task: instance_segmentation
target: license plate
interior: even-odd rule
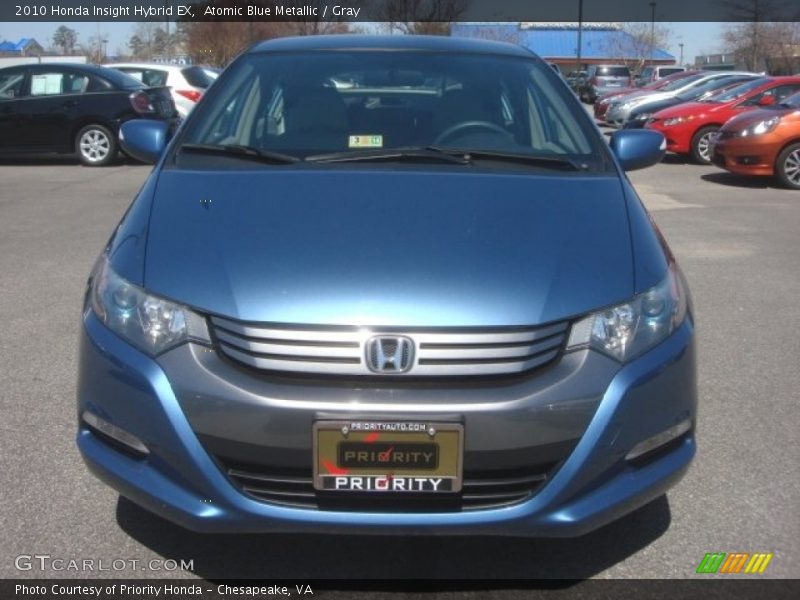
[[[353,421],[318,421],[313,426],[314,486],[316,490],[334,492],[409,493],[453,493],[462,490],[463,425],[458,423]]]

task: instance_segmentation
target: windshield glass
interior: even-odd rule
[[[704,74],[696,74],[691,76],[675,79],[661,89],[663,91],[670,91],[682,88],[704,77]]]
[[[769,81],[769,78],[759,78],[737,86],[724,93],[717,96],[712,99],[716,102],[725,103],[739,98],[751,91],[763,85]]]
[[[584,112],[548,64],[531,59],[488,55],[421,52],[349,51],[311,52],[250,54],[240,58],[225,71],[223,84],[213,87],[188,123],[181,144],[248,147],[251,151],[278,153],[300,158],[331,152],[372,152],[382,149],[435,147],[467,151],[480,150],[561,158],[583,162],[603,162],[602,143]]]
[[[716,101],[719,94],[715,95],[711,93],[734,86],[748,79],[742,76],[737,77],[726,77],[713,80],[697,86],[678,95],[677,98],[682,100],[689,101],[697,99]]]

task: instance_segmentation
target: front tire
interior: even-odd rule
[[[75,138],[75,150],[80,160],[84,165],[91,166],[104,166],[110,164],[116,157],[118,150],[118,146],[116,137],[109,129],[102,125],[96,124],[92,124],[84,127],[78,132]]]
[[[800,189],[800,143],[796,143],[788,146],[780,153],[776,161],[775,169],[775,173],[780,183],[784,186],[793,189]]]
[[[699,129],[692,138],[690,146],[690,151],[692,158],[696,163],[706,165],[711,164],[710,144],[711,138],[720,128],[716,126],[710,126]]]

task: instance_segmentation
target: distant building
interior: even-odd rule
[[[516,43],[528,48],[547,61],[559,65],[562,70],[577,68],[578,50],[578,23],[456,23],[451,26],[451,36],[488,39]],[[661,49],[652,47],[637,40],[614,23],[582,23],[581,28],[581,44],[580,61],[583,68],[592,64],[619,63],[646,65],[671,65],[676,63],[676,57]]]
[[[0,56],[11,57],[23,57],[40,56],[46,53],[44,49],[34,38],[23,38],[16,42],[4,41],[0,43]]]

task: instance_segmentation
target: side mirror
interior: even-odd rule
[[[661,161],[666,153],[666,140],[661,132],[645,129],[625,129],[614,132],[611,136],[609,141],[610,147],[623,169],[627,171],[649,167]]]
[[[119,139],[123,151],[134,158],[143,162],[153,164],[157,162],[167,145],[169,130],[169,124],[162,121],[143,119],[136,119],[124,123],[120,128]]]
[[[771,106],[775,104],[775,97],[772,95],[764,95],[759,98],[757,104],[760,106]]]

